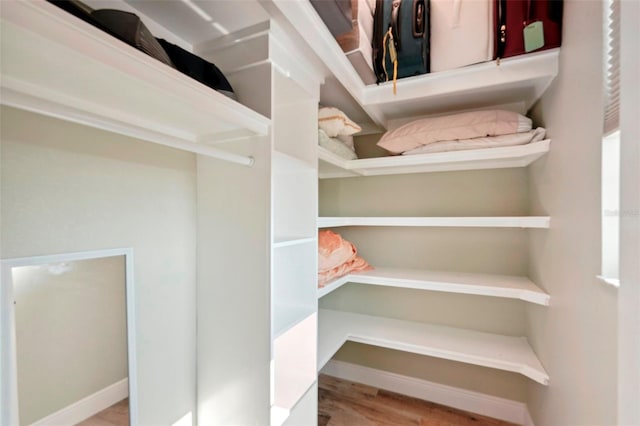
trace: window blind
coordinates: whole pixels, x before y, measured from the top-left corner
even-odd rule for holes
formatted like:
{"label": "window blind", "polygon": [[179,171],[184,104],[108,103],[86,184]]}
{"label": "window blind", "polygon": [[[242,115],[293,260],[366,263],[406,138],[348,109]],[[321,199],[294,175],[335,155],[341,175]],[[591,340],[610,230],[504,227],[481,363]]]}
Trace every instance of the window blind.
{"label": "window blind", "polygon": [[619,72],[620,66],[620,0],[607,0],[604,2],[605,8],[604,14],[605,18],[605,41],[604,45],[605,49],[604,56],[605,94],[604,117],[603,129],[605,136],[619,129],[619,109],[620,87],[620,76]]}

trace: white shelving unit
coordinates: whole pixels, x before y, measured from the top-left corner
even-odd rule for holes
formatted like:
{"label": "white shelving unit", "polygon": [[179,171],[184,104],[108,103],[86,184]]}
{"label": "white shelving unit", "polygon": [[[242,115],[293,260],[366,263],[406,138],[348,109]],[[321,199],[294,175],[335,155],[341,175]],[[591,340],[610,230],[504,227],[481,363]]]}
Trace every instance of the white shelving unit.
{"label": "white shelving unit", "polygon": [[[271,294],[272,316],[271,334],[272,369],[271,425],[276,426],[285,423],[299,402],[318,380],[315,368],[317,356],[317,298],[315,293],[317,276],[317,230],[315,222],[317,215],[317,188],[318,184],[315,131],[317,124],[317,105],[319,97],[319,83],[303,85],[282,72],[282,67],[274,66],[271,70],[271,115],[274,122],[271,144],[272,242],[271,252],[272,274]],[[303,416],[316,417],[316,412],[304,412]],[[269,45],[275,44],[277,40],[269,40]]]}
{"label": "white shelving unit", "polygon": [[[316,219],[317,215],[317,163],[315,134],[321,77],[288,42],[273,42],[269,21],[242,31],[243,40],[231,34],[225,40],[225,49],[207,53],[212,63],[219,54],[222,63],[238,59],[244,62],[240,71],[234,69],[233,78],[242,92],[250,92],[253,110],[192,79],[47,2],[38,0],[2,3],[1,26],[2,69],[0,103],[196,154],[197,226],[197,312],[199,331],[197,342],[198,375],[196,408],[198,417],[203,423],[282,424],[296,409],[296,404],[312,390],[317,377]],[[253,49],[256,55],[248,56],[242,42],[267,41],[267,49]],[[317,413],[297,410],[296,417],[316,418]]]}
{"label": "white shelving unit", "polygon": [[549,377],[525,338],[499,335],[436,325],[337,311],[321,309],[319,323],[319,345],[318,370],[320,370],[346,341],[351,341],[467,363],[519,373],[544,385],[548,385]]}
{"label": "white shelving unit", "polygon": [[265,117],[90,25],[49,3],[42,1],[16,2],[3,3],[2,26],[2,52],[3,58],[0,103],[144,140],[246,165],[252,165],[251,158],[228,152],[210,145],[269,133],[271,121]]}
{"label": "white shelving unit", "polygon": [[377,268],[373,270],[349,274],[331,282],[318,289],[318,299],[349,283],[352,283],[414,289],[454,293],[479,295],[517,299],[545,306],[549,305],[550,296],[526,277],[501,275],[482,274],[395,268]]}
{"label": "white shelving unit", "polygon": [[[318,365],[323,365],[345,341],[350,340],[518,372],[545,384],[549,379],[524,339],[335,311],[317,312],[316,265],[316,226],[422,226],[549,227],[549,217],[423,218],[322,218],[317,220],[317,171],[316,117],[321,79],[315,72],[331,72],[341,88],[338,98],[348,97],[373,128],[386,127],[389,119],[515,102],[525,110],[537,100],[557,73],[558,51],[549,51],[460,69],[400,80],[396,97],[387,84],[365,87],[308,1],[268,0],[260,3],[275,21],[286,21],[279,30],[262,21],[262,32],[200,43],[203,58],[228,55],[219,64],[233,63],[230,76],[252,95],[252,109],[230,99],[44,1],[13,1],[2,4],[0,103],[103,130],[196,153],[197,157],[197,274],[198,358],[197,416],[203,423],[218,423],[231,419],[239,423],[265,423],[270,413],[272,425],[281,425],[313,389]],[[530,146],[402,158],[383,158],[342,162],[320,149],[323,167],[336,168],[339,173],[363,175],[525,166],[549,150],[548,140]],[[377,273],[366,280],[436,290],[442,283],[458,290],[512,294],[496,280],[484,286],[458,278],[398,277]],[[300,34],[327,69],[305,63],[316,60],[298,44]],[[523,296],[543,300],[534,290],[517,289]],[[208,159],[207,156],[244,165],[256,164],[252,169]],[[290,39],[274,41],[268,34],[274,30]],[[298,414],[314,420],[316,413],[298,410]],[[249,259],[244,267],[231,260]],[[336,103],[351,116],[349,108]]]}
{"label": "white shelving unit", "polygon": [[[540,98],[558,72],[559,49],[510,58],[499,63],[494,61],[443,72],[402,79],[397,82],[397,95],[392,94],[391,83],[365,86],[308,2],[290,2],[286,0],[269,0],[283,14],[317,54],[343,88],[327,87],[322,103],[338,107],[361,124],[366,133],[377,133],[393,125],[401,119],[490,107],[502,107],[524,113]],[[345,312],[320,309],[319,314],[319,346],[318,367],[322,367],[347,340],[521,373],[542,384],[548,384],[549,377],[524,337],[507,336]],[[337,178],[526,167],[547,153],[550,148],[550,139],[520,146],[407,156],[394,156],[345,160],[318,146],[319,178]],[[350,282],[363,284],[509,298],[547,306],[551,297],[525,277],[386,268],[347,275],[317,290],[320,298]],[[509,217],[322,217],[318,218],[318,228],[351,227],[468,227],[545,229],[550,227],[550,218],[546,216]],[[345,101],[345,90],[354,102]],[[357,121],[364,111],[368,119]]]}
{"label": "white shelving unit", "polygon": [[550,217],[546,216],[527,216],[523,217],[319,217],[317,223],[319,228],[328,228],[354,226],[372,226],[395,227],[488,227],[511,228],[548,228],[550,225]]}
{"label": "white shelving unit", "polygon": [[520,146],[437,153],[417,155],[395,156],[350,160],[346,160],[318,146],[319,164],[319,178],[329,178],[359,176],[369,176],[397,174],[436,172],[449,171],[525,167],[549,151],[550,139]]}
{"label": "white shelving unit", "polygon": [[[297,2],[286,0],[269,0],[266,7],[275,7],[304,39],[355,101],[368,115],[373,123],[386,128],[388,119],[414,116],[516,102],[520,102],[522,111],[529,109],[544,92],[558,72],[559,50],[555,49],[502,60],[499,64],[493,61],[442,72],[402,79],[397,82],[397,95],[393,94],[391,83],[366,86],[362,81],[310,3],[305,1]],[[323,99],[324,104],[332,104],[342,109],[350,116],[360,116],[360,110],[341,100],[339,95]]]}
{"label": "white shelving unit", "polygon": [[316,295],[317,267],[317,188],[318,184],[316,147],[317,109],[321,78],[307,63],[303,56],[290,55],[296,50],[283,39],[283,33],[274,22],[265,22],[209,42],[200,43],[195,47],[198,54],[213,61],[228,72],[229,80],[241,82],[245,93],[251,92],[251,100],[256,108],[271,118],[272,123],[268,149],[270,159],[265,180],[270,187],[270,204],[257,207],[256,216],[265,208],[270,212],[270,245],[267,257],[270,265],[270,384],[271,426],[283,425],[291,415],[314,418],[317,412],[296,411],[299,401],[313,388],[317,378],[315,367],[317,347],[317,299]]}

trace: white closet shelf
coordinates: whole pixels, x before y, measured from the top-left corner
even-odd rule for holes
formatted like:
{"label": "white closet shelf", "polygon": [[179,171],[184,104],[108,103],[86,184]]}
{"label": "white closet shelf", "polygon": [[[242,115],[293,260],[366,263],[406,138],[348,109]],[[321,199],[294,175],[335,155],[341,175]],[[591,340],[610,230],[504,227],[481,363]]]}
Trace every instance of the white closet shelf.
{"label": "white closet shelf", "polygon": [[273,248],[279,248],[291,246],[300,245],[308,243],[312,243],[316,241],[316,236],[311,237],[293,236],[280,236],[276,238],[273,244]]}
{"label": "white closet shelf", "polygon": [[[304,39],[350,95],[368,114],[375,123],[385,128],[388,119],[431,114],[522,101],[523,110],[528,110],[542,95],[558,72],[559,48],[504,59],[499,63],[491,61],[451,70],[397,80],[397,95],[393,94],[391,83],[376,85],[365,85],[310,3],[305,1],[271,0],[267,3],[274,4]],[[340,103],[341,96],[336,96],[335,105],[350,115],[349,105]],[[324,103],[330,105],[333,99],[327,98]]]}
{"label": "white closet shelf", "polygon": [[550,139],[538,142],[517,146],[505,147],[416,155],[394,156],[350,160],[346,160],[318,146],[319,158],[319,178],[327,178],[399,174],[488,169],[523,167],[527,166],[549,151]]}
{"label": "white closet shelf", "polygon": [[526,277],[501,275],[466,273],[396,268],[377,268],[373,270],[349,274],[329,283],[323,287],[318,289],[318,299],[348,283],[353,283],[444,292],[490,296],[517,299],[541,305],[549,305],[550,296],[542,290]]}
{"label": "white closet shelf", "polygon": [[269,119],[90,25],[49,3],[41,1],[3,3],[2,24],[2,104],[24,109],[148,141],[245,164],[247,157],[225,152],[209,145],[269,133]]}
{"label": "white closet shelf", "polygon": [[386,227],[390,226],[411,227],[497,227],[520,228],[548,228],[550,224],[550,217],[546,216],[531,216],[515,217],[510,217],[319,217],[317,221],[318,228],[340,227],[353,226],[381,226]]}
{"label": "white closet shelf", "polygon": [[319,311],[319,344],[318,371],[324,366],[346,341],[350,341],[477,365],[519,373],[546,386],[549,381],[549,377],[537,357],[524,337],[514,337],[422,323],[324,309]]}

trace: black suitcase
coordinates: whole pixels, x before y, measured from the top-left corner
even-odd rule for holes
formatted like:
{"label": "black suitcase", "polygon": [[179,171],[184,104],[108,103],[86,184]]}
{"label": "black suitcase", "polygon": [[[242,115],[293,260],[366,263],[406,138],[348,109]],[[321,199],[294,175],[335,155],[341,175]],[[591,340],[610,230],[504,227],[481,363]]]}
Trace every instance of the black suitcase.
{"label": "black suitcase", "polygon": [[[376,0],[376,9],[374,19],[373,61],[378,83],[386,81],[423,74],[429,72],[429,0]],[[394,50],[397,57],[397,65],[393,62]]]}
{"label": "black suitcase", "polygon": [[124,11],[109,9],[100,9],[91,11],[91,17],[108,30],[112,34],[126,43],[172,67],[174,65],[165,51],[136,14]]}
{"label": "black suitcase", "polygon": [[233,99],[236,100],[236,96],[230,84],[224,75],[217,66],[178,46],[161,39],[157,39],[169,56],[177,69],[184,74],[208,86]]}
{"label": "black suitcase", "polygon": [[108,9],[95,10],[78,0],[46,0],[49,2],[97,28],[140,50],[150,56],[172,67],[174,67],[168,56],[138,16],[132,13],[123,11]]}

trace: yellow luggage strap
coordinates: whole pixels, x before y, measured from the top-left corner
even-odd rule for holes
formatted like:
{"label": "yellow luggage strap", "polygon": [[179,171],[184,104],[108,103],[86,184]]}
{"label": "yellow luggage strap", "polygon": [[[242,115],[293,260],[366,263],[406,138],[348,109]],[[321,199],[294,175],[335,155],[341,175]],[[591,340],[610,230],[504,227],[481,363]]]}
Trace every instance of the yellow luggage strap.
{"label": "yellow luggage strap", "polygon": [[386,60],[387,42],[389,51],[390,59],[393,64],[393,92],[396,96],[397,67],[398,63],[397,56],[397,52],[393,40],[392,28],[390,26],[383,39],[383,59],[382,57],[383,68],[385,75],[385,81],[389,81],[389,78],[386,67]]}

